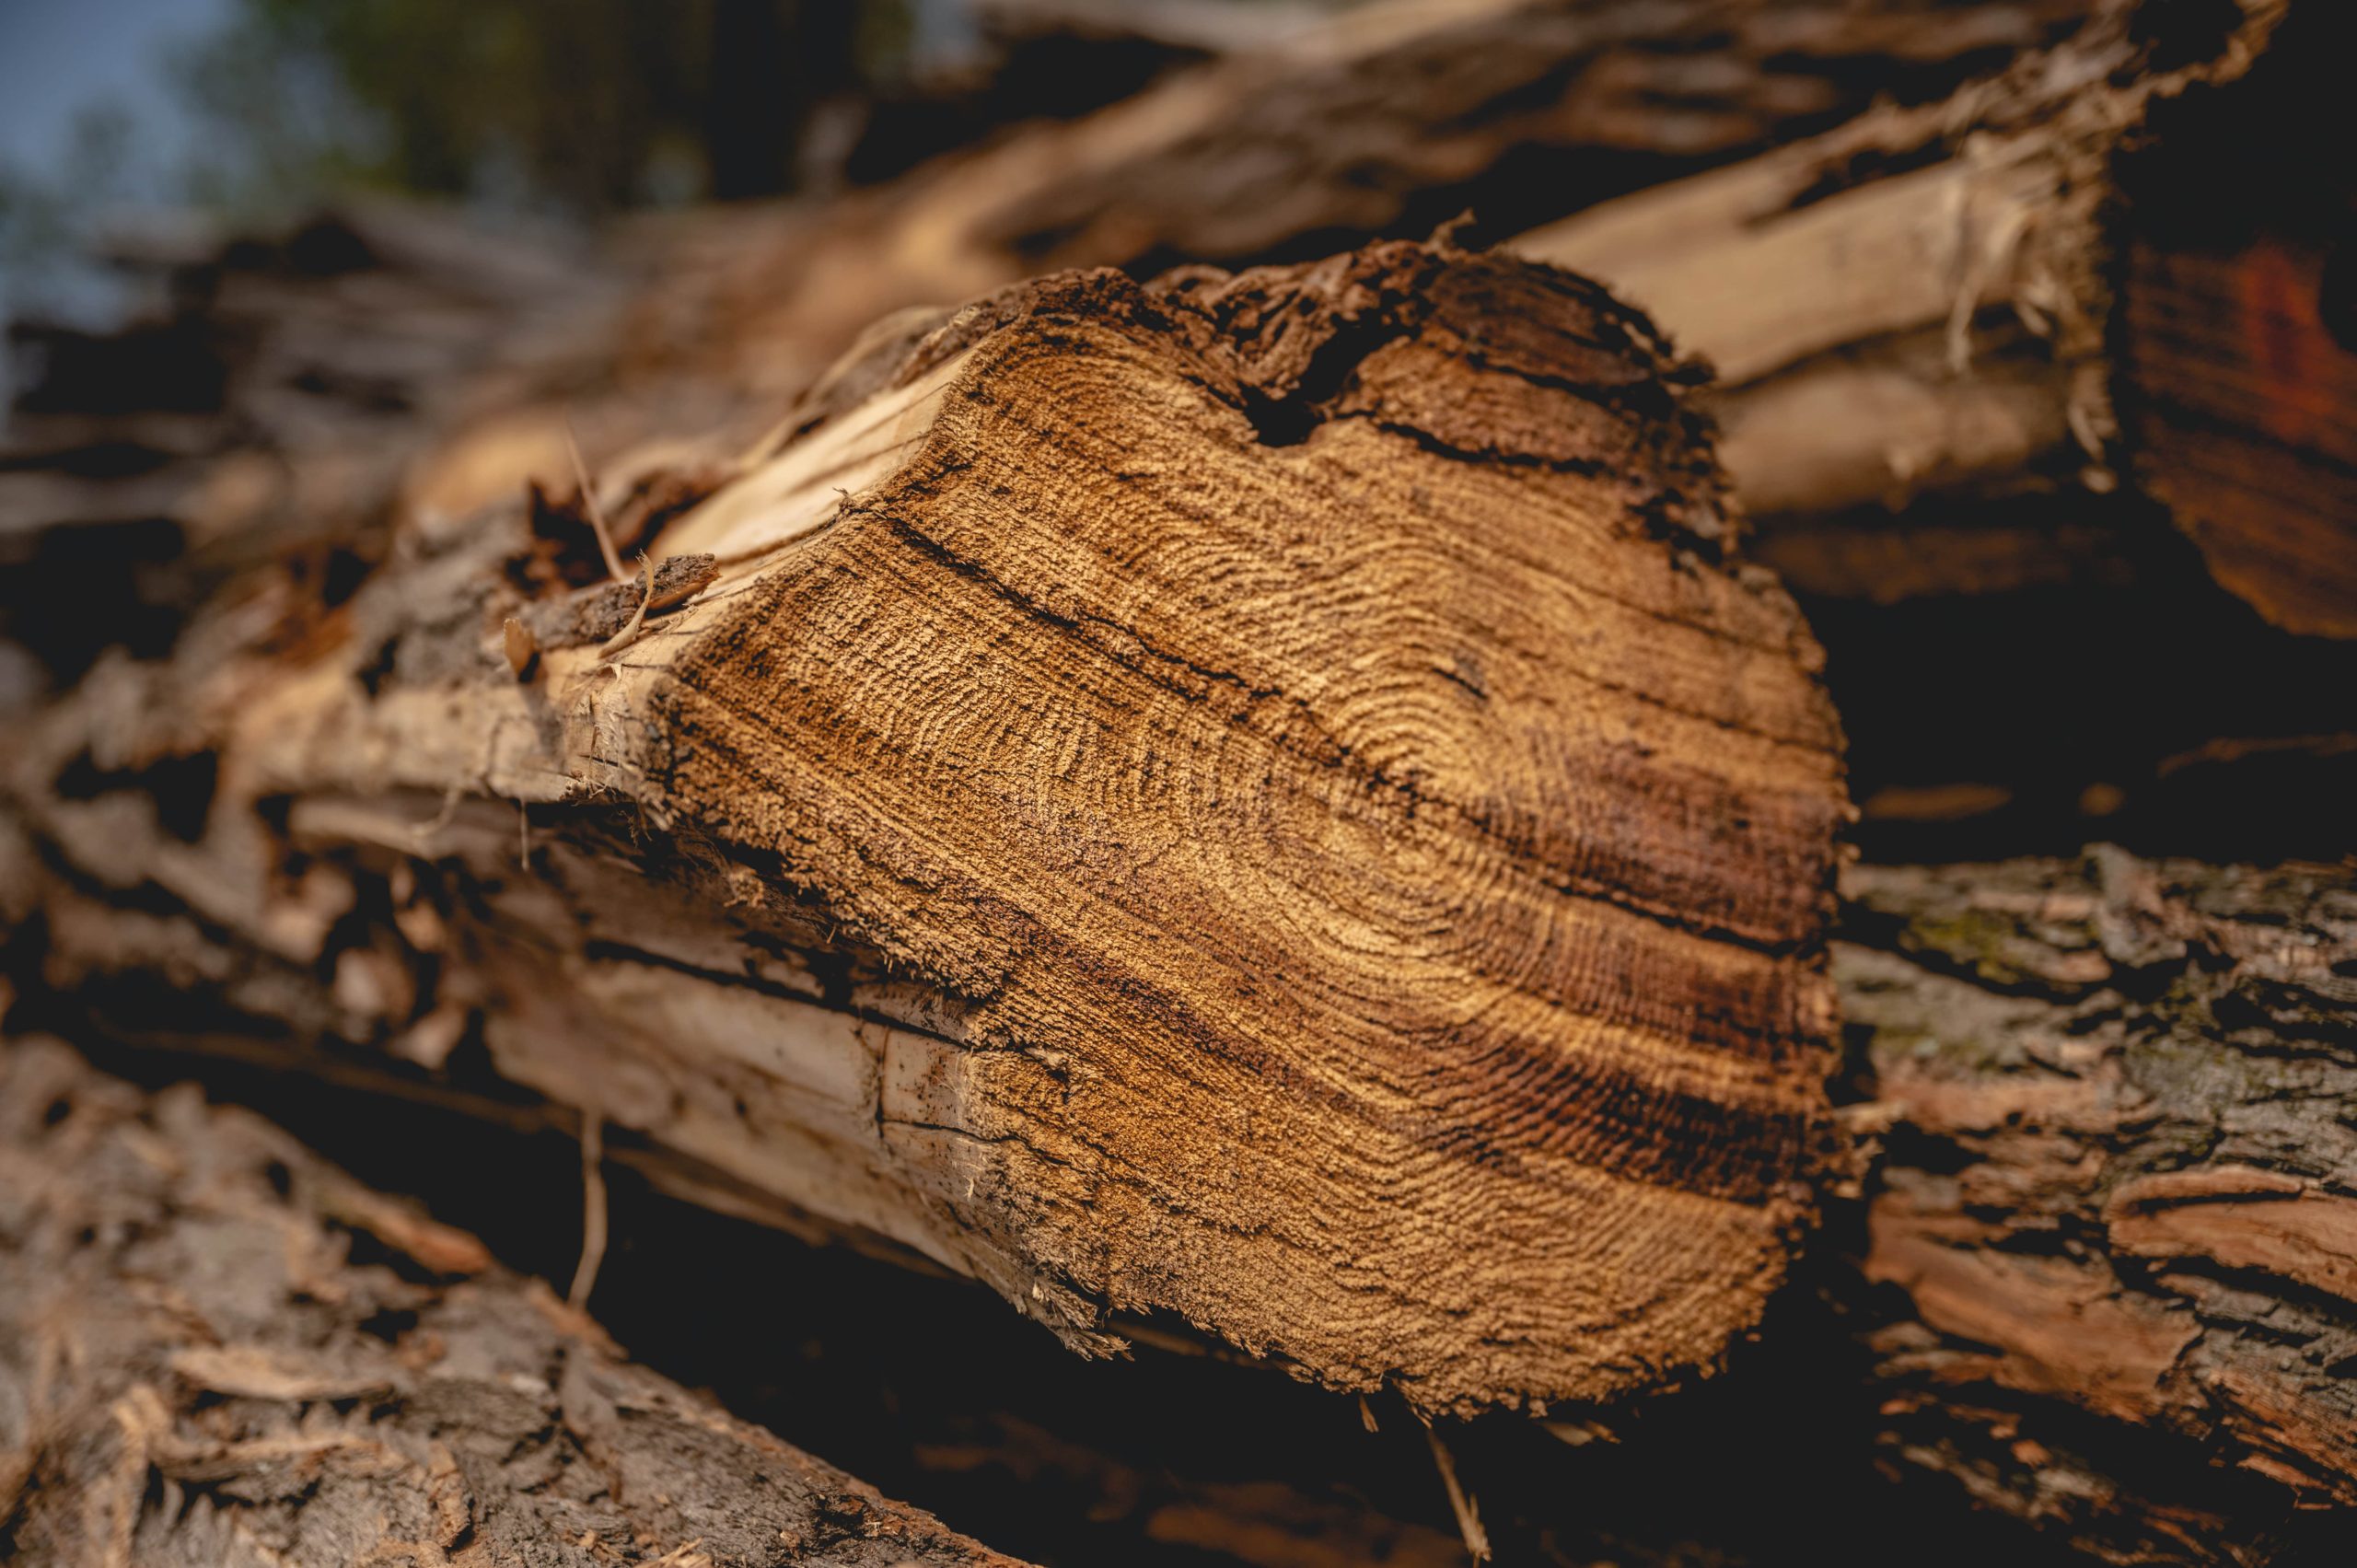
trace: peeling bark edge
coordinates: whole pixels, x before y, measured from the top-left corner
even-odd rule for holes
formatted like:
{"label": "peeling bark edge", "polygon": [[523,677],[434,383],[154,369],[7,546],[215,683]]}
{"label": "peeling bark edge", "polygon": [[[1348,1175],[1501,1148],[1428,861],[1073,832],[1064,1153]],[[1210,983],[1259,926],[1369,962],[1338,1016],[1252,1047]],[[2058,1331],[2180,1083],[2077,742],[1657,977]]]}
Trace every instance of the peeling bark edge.
{"label": "peeling bark edge", "polygon": [[1971,1498],[2107,1562],[2235,1563],[2293,1561],[2357,1507],[2357,866],[2290,865],[2266,868],[2149,861],[2100,846],[2083,859],[1944,867],[1854,866],[1834,965],[1853,1043],[1868,1055],[1878,1098],[1852,1110],[1880,1140],[1864,1273],[1912,1307],[1869,1329],[1889,1466],[1945,1476]]}

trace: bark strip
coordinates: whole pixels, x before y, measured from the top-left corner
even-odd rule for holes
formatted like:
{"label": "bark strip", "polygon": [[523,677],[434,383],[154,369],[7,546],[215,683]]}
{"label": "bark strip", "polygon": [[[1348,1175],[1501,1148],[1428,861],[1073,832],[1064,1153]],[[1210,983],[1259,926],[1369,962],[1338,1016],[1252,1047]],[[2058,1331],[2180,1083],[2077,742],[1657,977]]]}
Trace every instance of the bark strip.
{"label": "bark strip", "polygon": [[1837,967],[1851,1029],[1864,1033],[1880,1097],[1858,1113],[1881,1131],[1865,1279],[1903,1292],[1913,1311],[1874,1331],[1889,1464],[1949,1476],[1970,1495],[2112,1562],[2260,1562],[2294,1542],[2329,1539],[2328,1519],[2357,1502],[2357,892],[2347,866],[2259,869],[2142,860],[2105,848],[2078,862],[2019,862],[1988,866],[1855,868]]}

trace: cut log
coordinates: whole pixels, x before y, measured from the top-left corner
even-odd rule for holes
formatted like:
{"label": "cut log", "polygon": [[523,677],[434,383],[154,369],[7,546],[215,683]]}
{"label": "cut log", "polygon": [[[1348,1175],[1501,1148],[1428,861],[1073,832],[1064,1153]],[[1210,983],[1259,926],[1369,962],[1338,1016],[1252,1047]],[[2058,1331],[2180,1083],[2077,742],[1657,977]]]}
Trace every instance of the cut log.
{"label": "cut log", "polygon": [[638,1366],[544,1286],[501,1271],[474,1238],[358,1185],[261,1120],[177,1089],[151,1098],[96,1073],[53,1041],[0,1044],[0,1554],[28,1562],[253,1563],[794,1563],[1013,1567],[1004,1558]]}
{"label": "cut log", "polygon": [[855,376],[812,428],[783,436],[655,540],[671,561],[710,556],[716,582],[602,643],[548,634],[567,573],[602,570],[577,520],[504,512],[403,540],[389,569],[331,617],[283,585],[248,581],[161,667],[110,663],[36,726],[10,781],[44,944],[38,984],[120,1009],[139,970],[176,987],[158,1026],[199,1033],[208,990],[256,1029],[371,1040],[418,1062],[482,1066],[668,1154],[715,1200],[888,1241],[984,1281],[1086,1351],[1166,1315],[1344,1389],[1398,1386],[1428,1410],[1612,1399],[1689,1376],[1758,1319],[1836,1152],[1824,1110],[1830,1000],[1820,962],[1841,795],[1836,735],[1805,630],[1773,584],[1726,557],[1709,444],[1644,321],[1578,279],[1527,263],[1398,243],[1309,267],[1163,281],[1073,273],[992,297]]}
{"label": "cut log", "polygon": [[1864,1036],[1878,1098],[1854,1112],[1882,1131],[1864,1273],[1911,1307],[1872,1331],[1889,1465],[1948,1476],[1980,1506],[2007,1512],[2109,1562],[2255,1563],[2333,1536],[2357,1495],[2357,882],[2349,866],[2262,870],[2144,861],[2100,849],[2083,861],[1939,868],[1858,867],[1845,880],[1851,904],[1835,962],[1850,1028]]}
{"label": "cut log", "polygon": [[2122,171],[2139,219],[2121,257],[2120,403],[2140,480],[2166,503],[2223,583],[2279,626],[2304,634],[2357,638],[2357,168],[2349,158],[2302,159],[2286,149],[2351,145],[2357,138],[2348,95],[2333,68],[2357,47],[2357,12],[2306,3],[2287,18],[2281,41],[2234,87],[2193,92],[2156,114],[2151,145]]}

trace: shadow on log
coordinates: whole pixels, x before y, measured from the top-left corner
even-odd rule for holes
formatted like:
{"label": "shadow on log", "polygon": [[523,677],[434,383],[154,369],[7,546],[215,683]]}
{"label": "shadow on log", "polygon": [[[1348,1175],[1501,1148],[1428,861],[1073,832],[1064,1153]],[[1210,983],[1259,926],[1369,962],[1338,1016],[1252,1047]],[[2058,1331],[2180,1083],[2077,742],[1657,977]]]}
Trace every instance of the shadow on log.
{"label": "shadow on log", "polygon": [[192,1088],[146,1098],[50,1041],[0,1045],[0,1553],[29,1562],[658,1563],[679,1568],[756,1562],[1013,1568],[1015,1563],[624,1360],[594,1323],[496,1266],[475,1238],[358,1185],[250,1113],[207,1107]]}

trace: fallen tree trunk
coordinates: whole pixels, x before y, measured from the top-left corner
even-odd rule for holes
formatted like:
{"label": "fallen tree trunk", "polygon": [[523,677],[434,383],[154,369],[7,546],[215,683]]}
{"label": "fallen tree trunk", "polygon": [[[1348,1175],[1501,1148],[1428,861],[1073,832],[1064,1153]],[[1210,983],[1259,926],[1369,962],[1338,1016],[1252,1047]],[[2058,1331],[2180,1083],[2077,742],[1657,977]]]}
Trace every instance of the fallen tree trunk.
{"label": "fallen tree trunk", "polygon": [[[1347,7],[1223,59],[1171,74],[1128,99],[1068,123],[1031,127],[834,203],[650,218],[624,245],[647,277],[621,331],[597,334],[611,358],[599,412],[612,429],[647,435],[668,383],[707,396],[723,387],[770,413],[805,391],[865,325],[900,308],[935,308],[1054,268],[1112,265],[1142,276],[1178,263],[1238,265],[1301,260],[1375,238],[1420,238],[1469,209],[1485,235],[1500,236],[1841,122],[1883,97],[1921,104],[2079,28],[2102,0],[1495,0],[1440,6],[1412,1]],[[573,377],[530,405],[506,390],[480,403],[482,424],[419,469],[410,499],[460,510],[511,492],[549,451],[563,398],[580,402],[587,377]]]}
{"label": "fallen tree trunk", "polygon": [[[2002,1525],[2108,1562],[2256,1565],[2322,1561],[2357,1482],[2357,1424],[2343,1369],[2357,1348],[2357,1304],[2348,1295],[2352,1052],[2348,1032],[2357,904],[2348,872],[2148,863],[2104,849],[2081,861],[1852,868],[1834,960],[1864,1098],[1844,1112],[1877,1153],[1852,1255],[1846,1202],[1800,1295],[1722,1377],[1574,1449],[1480,1426],[1450,1438],[1492,1534],[1502,1541],[1605,1538],[1589,1551],[1641,1561],[1784,1562],[1815,1548],[1836,1557],[1917,1531],[1929,1561],[1969,1562],[2009,1549]],[[1271,1562],[1311,1558],[1310,1533],[1335,1551],[1446,1552],[1446,1536],[1411,1525],[1422,1493],[1389,1502],[1399,1519],[1284,1489],[1282,1468],[1226,1491],[1204,1479],[1201,1433],[1233,1419],[1228,1390],[1164,1411],[1176,1435],[1120,1458],[1061,1424],[1095,1408],[1038,1402],[1016,1364],[1035,1434],[1004,1452],[969,1425],[1007,1388],[964,1388],[897,1416],[927,1447],[915,1470],[1004,1469],[999,1486],[1054,1484],[1117,1551],[1124,1529]],[[271,1063],[316,1074],[329,1060],[314,1042],[281,1041]],[[1720,1463],[1745,1480],[1698,1504],[1688,1477]],[[906,1325],[880,1326],[873,1356],[898,1371]],[[639,1328],[653,1339],[705,1320],[683,1307]],[[296,1125],[331,1133],[353,1113],[342,1098]],[[1802,1401],[1814,1411],[1811,1446],[1783,1442]],[[201,988],[169,999],[182,1026],[205,1002]],[[136,1006],[119,974],[106,1004]]]}
{"label": "fallen tree trunk", "polygon": [[[2038,586],[2071,572],[2071,528],[1956,528],[1935,515],[1918,532],[1875,516],[1924,494],[2107,492],[2131,472],[2170,509],[2223,584],[2292,632],[2346,636],[2357,626],[2357,592],[2348,581],[2352,354],[2327,322],[2321,274],[2349,205],[2344,181],[2274,172],[2273,148],[2338,141],[2339,94],[2325,70],[2348,19],[2330,8],[2252,0],[2235,29],[2168,6],[2118,5],[2072,39],[1935,106],[1878,108],[1848,125],[1735,166],[1604,203],[1514,241],[1515,250],[1597,276],[1648,310],[1680,346],[1712,360],[1727,467],[1740,498],[1765,525],[1760,554],[1802,591],[1883,599]],[[1853,512],[1869,519],[1848,529],[1825,525]]]}
{"label": "fallen tree trunk", "polygon": [[1850,1028],[1864,1033],[1877,1098],[1852,1112],[1881,1134],[1864,1277],[1903,1292],[1910,1309],[1871,1330],[1889,1465],[1948,1476],[1970,1497],[2111,1562],[2255,1563],[2323,1546],[2357,1502],[2357,890],[2347,866],[2264,870],[2138,860],[2107,848],[2080,862],[1852,869],[1836,968]]}
{"label": "fallen tree trunk", "polygon": [[93,1072],[60,1044],[21,1040],[0,1048],[0,1250],[9,1284],[0,1292],[0,1553],[31,1562],[324,1562],[772,1563],[1005,1565],[1004,1558],[623,1359],[592,1322],[493,1264],[475,1239],[353,1182],[264,1121],[177,1090],[151,1098]]}
{"label": "fallen tree trunk", "polygon": [[1398,244],[1306,268],[1133,285],[1110,273],[1062,276],[993,297],[838,379],[827,402],[655,538],[687,603],[647,618],[634,588],[562,586],[601,570],[577,518],[499,514],[412,536],[342,613],[254,580],[158,667],[106,666],[41,722],[10,782],[41,922],[41,984],[122,1006],[125,970],[165,977],[180,1030],[208,990],[241,1033],[341,1034],[438,1067],[458,1059],[642,1138],[711,1198],[892,1244],[984,1281],[1086,1351],[1164,1313],[1344,1389],[1397,1385],[1427,1409],[1609,1400],[1707,1368],[1775,1287],[1829,1159],[1823,926],[1842,793],[1813,645],[1773,585],[1725,558],[1708,444],[1642,320],[1564,273]]}
{"label": "fallen tree trunk", "polygon": [[2114,303],[2105,261],[2115,243],[2118,165],[2160,100],[2245,74],[2283,18],[2282,5],[2255,2],[2235,29],[2150,6],[2117,5],[2070,41],[1934,105],[1879,108],[1846,126],[1742,164],[1603,204],[1514,241],[1516,251],[1596,274],[1652,312],[1678,343],[1713,363],[1730,471],[1755,515],[1826,514],[1945,488],[2052,485],[2107,460],[2117,434],[2106,335]]}

